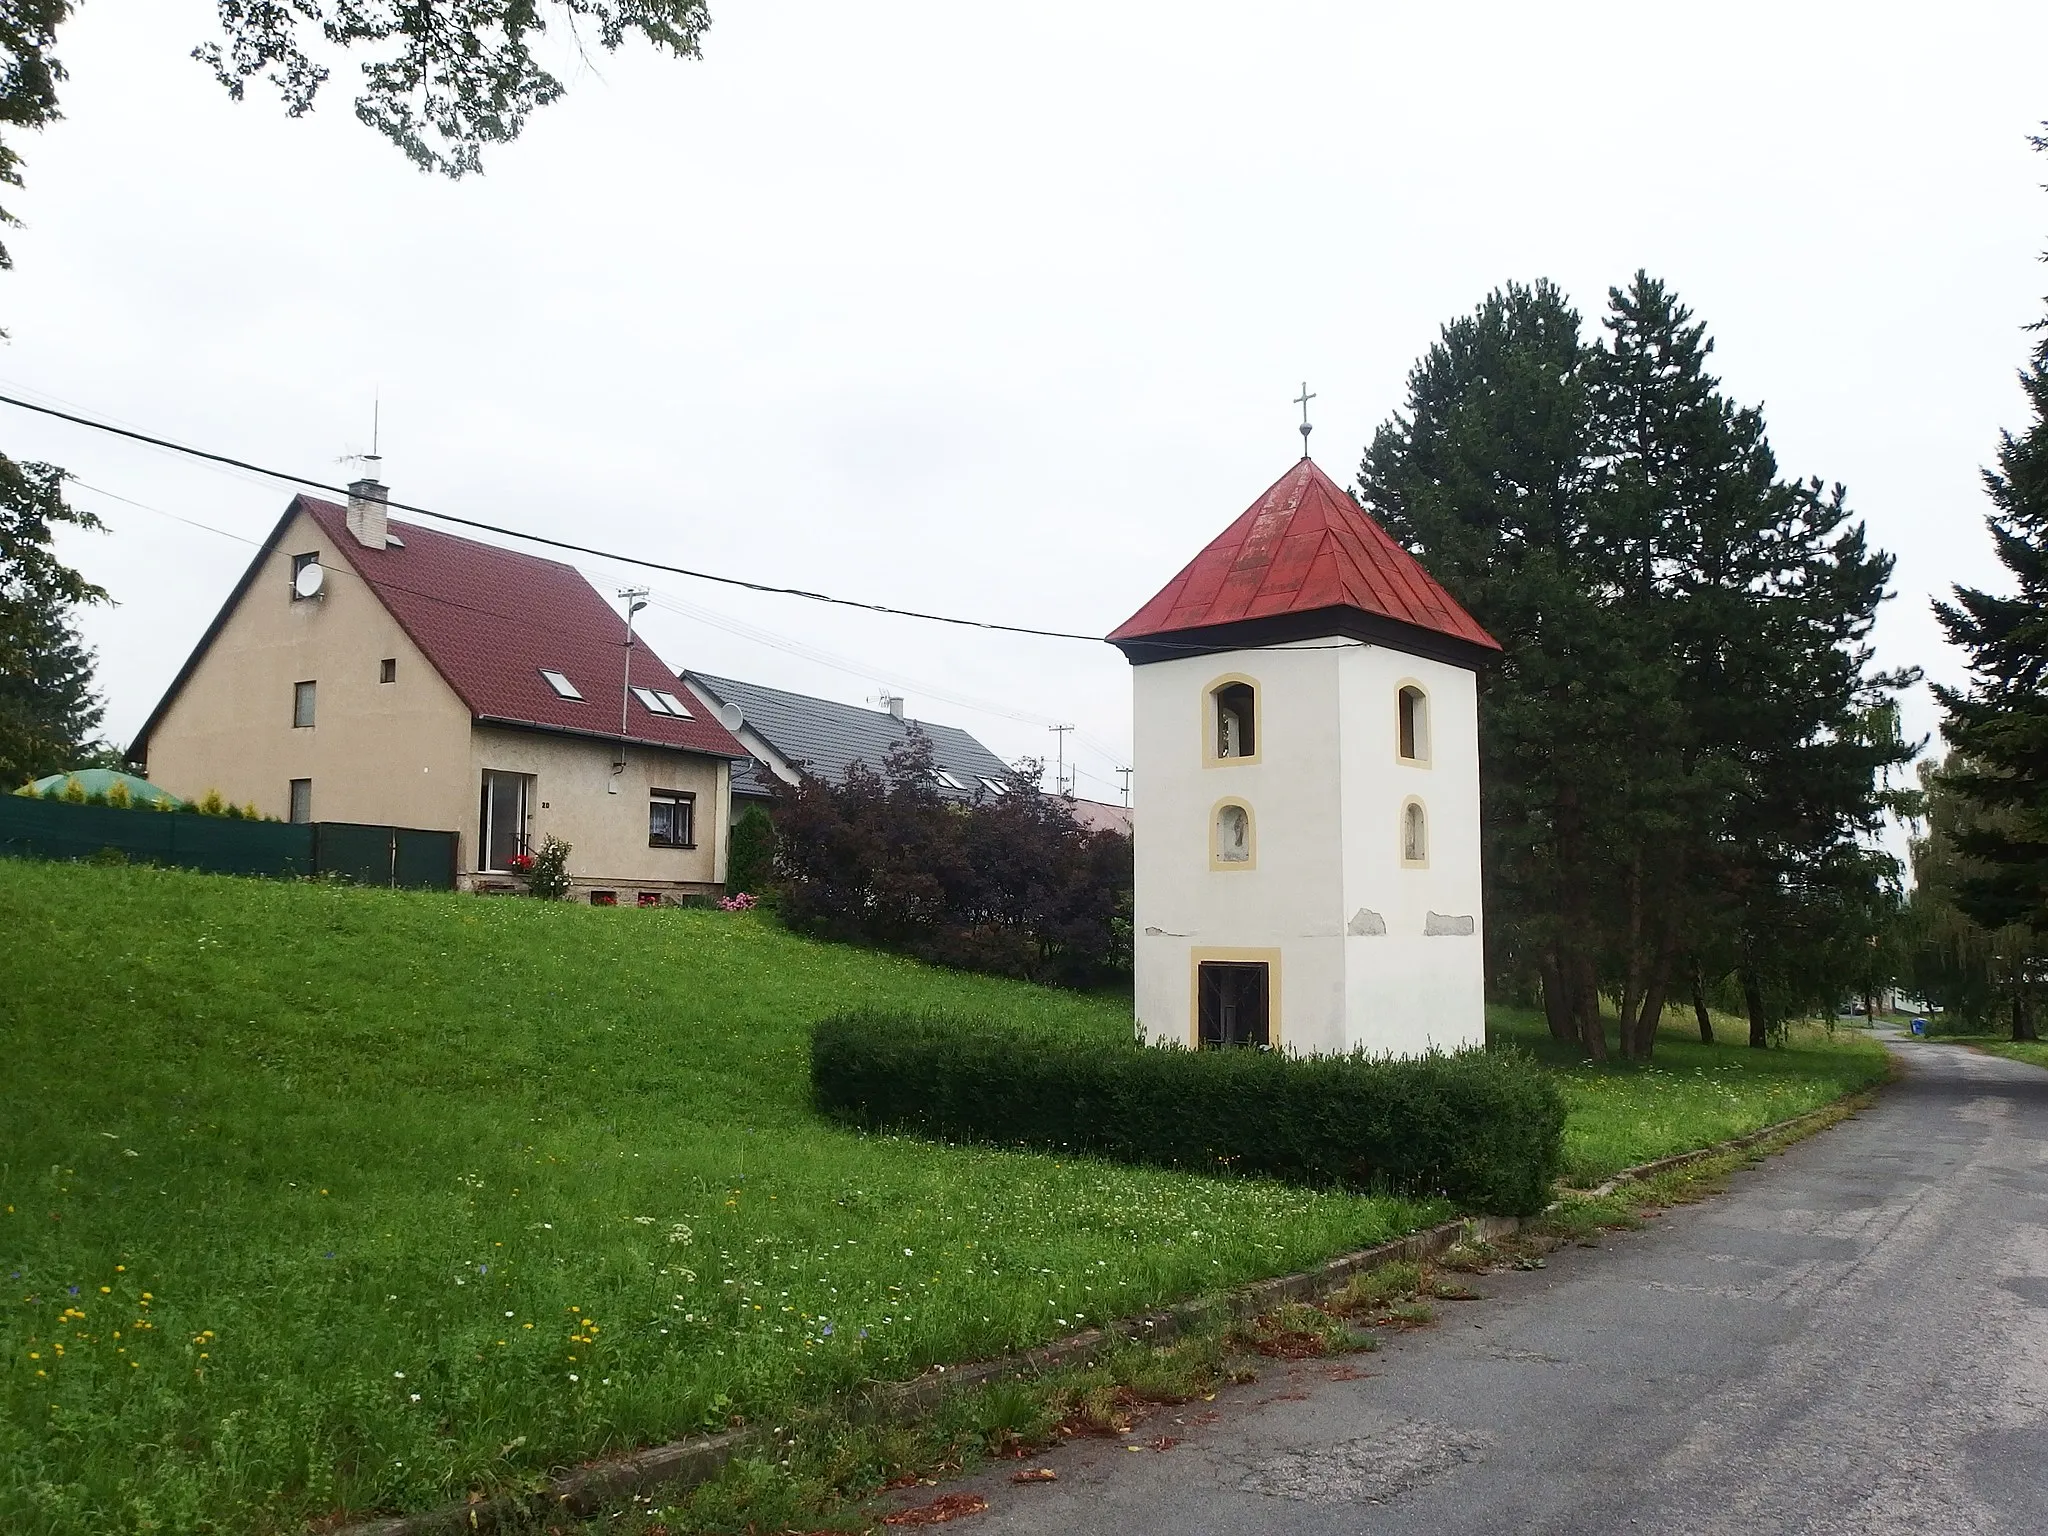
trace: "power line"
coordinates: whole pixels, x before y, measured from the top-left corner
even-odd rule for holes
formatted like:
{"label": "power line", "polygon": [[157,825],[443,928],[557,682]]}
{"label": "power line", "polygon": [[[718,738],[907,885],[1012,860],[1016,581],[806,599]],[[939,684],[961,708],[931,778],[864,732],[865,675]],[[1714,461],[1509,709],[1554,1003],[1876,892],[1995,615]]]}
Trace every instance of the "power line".
{"label": "power line", "polygon": [[[1018,710],[862,662],[752,624],[655,589],[649,596],[654,606],[727,631],[761,645],[772,647],[854,676],[879,679],[959,707],[1026,724],[1048,726],[1053,718]],[[413,587],[387,576],[381,578],[385,587],[431,603],[516,623],[534,632],[567,636],[573,632],[538,622],[529,614],[466,603],[438,592]],[[256,549],[263,549],[264,541],[183,516],[71,476],[68,483],[93,494]],[[1120,761],[1120,755],[1082,731],[1074,733],[1111,762]],[[355,573],[344,564],[328,569],[351,576]]]}
{"label": "power line", "polygon": [[[575,553],[771,595],[784,595],[837,606],[969,628],[1039,637],[1102,643],[1102,636],[944,615],[711,573],[542,536],[386,498],[388,508]],[[190,457],[344,497],[351,494],[347,488],[255,464],[0,393],[0,402]]]}
{"label": "power line", "polygon": [[[1109,644],[1105,636],[949,616],[712,573],[560,540],[385,498],[381,504],[391,509],[568,552],[771,595],[789,596],[835,606],[992,632]],[[355,494],[348,488],[273,469],[2,393],[2,403],[224,467],[346,497]],[[1212,643],[1147,636],[1147,648],[1206,655],[1220,651],[1306,651],[1355,648],[1369,643],[1353,640],[1296,642],[1219,647]],[[1090,742],[1106,756],[1115,757],[1112,749]]]}

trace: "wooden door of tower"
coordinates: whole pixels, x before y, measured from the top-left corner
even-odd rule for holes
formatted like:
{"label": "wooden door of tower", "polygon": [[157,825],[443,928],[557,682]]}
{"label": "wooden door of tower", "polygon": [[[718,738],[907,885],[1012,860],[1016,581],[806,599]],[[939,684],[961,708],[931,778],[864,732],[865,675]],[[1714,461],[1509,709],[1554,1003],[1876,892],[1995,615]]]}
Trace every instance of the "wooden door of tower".
{"label": "wooden door of tower", "polygon": [[1244,1046],[1269,1049],[1271,1042],[1269,1010],[1270,993],[1269,968],[1265,962],[1241,962],[1203,961],[1198,968],[1198,1044],[1205,1049]]}

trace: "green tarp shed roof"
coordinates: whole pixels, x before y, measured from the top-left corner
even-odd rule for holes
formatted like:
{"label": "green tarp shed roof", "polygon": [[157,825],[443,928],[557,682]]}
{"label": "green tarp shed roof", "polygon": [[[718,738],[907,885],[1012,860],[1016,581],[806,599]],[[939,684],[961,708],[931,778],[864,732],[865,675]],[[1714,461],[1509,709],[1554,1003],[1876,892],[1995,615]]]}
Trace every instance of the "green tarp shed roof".
{"label": "green tarp shed roof", "polygon": [[55,774],[34,781],[24,788],[38,796],[54,790],[62,795],[68,783],[75,780],[86,796],[105,795],[118,783],[125,785],[132,800],[141,803],[166,802],[173,806],[183,805],[183,801],[142,778],[115,770],[94,768]]}

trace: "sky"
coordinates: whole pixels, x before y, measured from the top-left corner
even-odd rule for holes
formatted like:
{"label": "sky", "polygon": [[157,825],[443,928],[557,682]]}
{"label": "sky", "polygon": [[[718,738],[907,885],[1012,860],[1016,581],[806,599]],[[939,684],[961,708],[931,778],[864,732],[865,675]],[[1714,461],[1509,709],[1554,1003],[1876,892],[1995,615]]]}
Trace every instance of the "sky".
{"label": "sky", "polygon": [[[377,413],[383,477],[399,500],[679,566],[1003,623],[1101,635],[1131,614],[1298,457],[1296,395],[1308,381],[1317,461],[1344,482],[1440,327],[1506,280],[1555,280],[1596,326],[1610,287],[1645,267],[1708,322],[1729,394],[1764,407],[1783,470],[1840,482],[1898,568],[1877,636],[1880,662],[1961,679],[1928,606],[1951,582],[2001,588],[1978,474],[2024,411],[2015,378],[2048,287],[2048,162],[2025,143],[2047,113],[2048,6],[1634,5],[1067,3],[998,8],[923,1],[716,0],[701,62],[631,48],[567,68],[568,94],[460,184],[424,175],[353,117],[346,56],[309,117],[291,121],[261,86],[234,104],[188,52],[215,34],[206,0],[89,0],[61,35],[65,120],[31,137],[0,292],[0,390],[323,481],[353,478]],[[1004,757],[1052,756],[1061,722],[1080,795],[1115,801],[1131,743],[1128,665],[1108,645],[985,633],[862,614],[579,558],[601,592],[643,580],[656,596],[640,623],[667,662],[861,704],[893,687],[914,715],[968,728]],[[61,552],[117,600],[84,613],[116,741],[138,728],[291,496],[291,489],[0,406],[0,452],[63,464],[107,533],[65,535]],[[1937,713],[1923,688],[1906,701],[1908,730],[1931,732]]]}

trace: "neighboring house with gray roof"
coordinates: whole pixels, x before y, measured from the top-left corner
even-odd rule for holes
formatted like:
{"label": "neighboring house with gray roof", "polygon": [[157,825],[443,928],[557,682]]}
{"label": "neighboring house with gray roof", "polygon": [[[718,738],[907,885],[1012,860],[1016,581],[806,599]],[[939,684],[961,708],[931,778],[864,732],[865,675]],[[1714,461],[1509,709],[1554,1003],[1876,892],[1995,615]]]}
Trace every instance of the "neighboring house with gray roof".
{"label": "neighboring house with gray roof", "polygon": [[742,719],[734,732],[755,761],[732,774],[731,793],[734,813],[770,797],[774,780],[795,784],[803,771],[838,785],[856,760],[879,772],[889,754],[907,739],[913,727],[921,728],[933,745],[936,787],[946,798],[965,801],[1007,789],[1010,766],[965,730],[904,718],[902,698],[891,698],[887,710],[864,708],[689,670],[680,673],[684,685],[714,712],[733,705]]}

